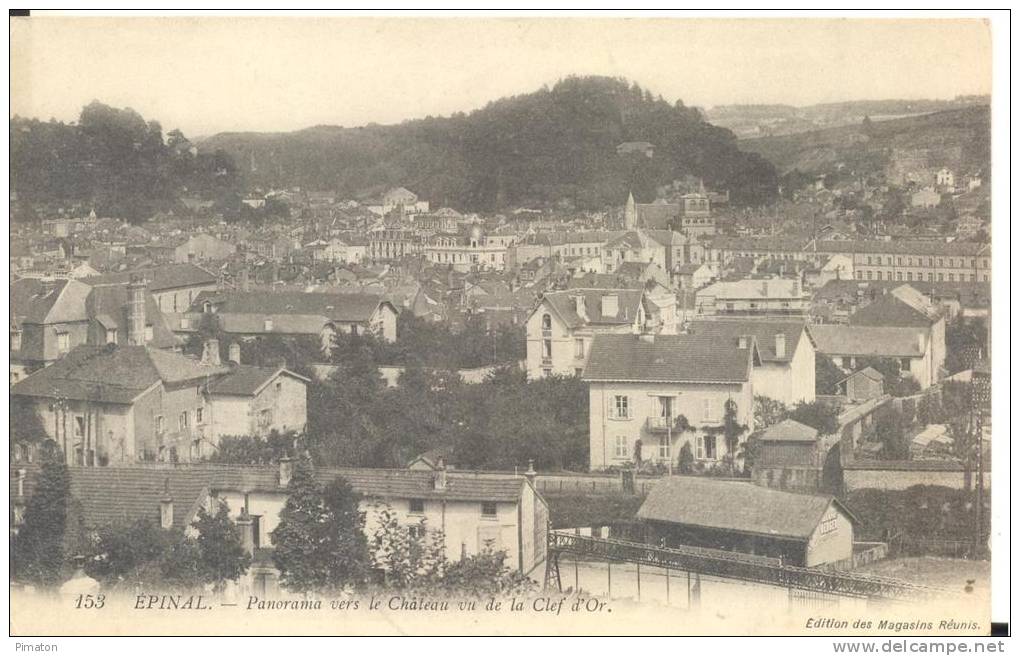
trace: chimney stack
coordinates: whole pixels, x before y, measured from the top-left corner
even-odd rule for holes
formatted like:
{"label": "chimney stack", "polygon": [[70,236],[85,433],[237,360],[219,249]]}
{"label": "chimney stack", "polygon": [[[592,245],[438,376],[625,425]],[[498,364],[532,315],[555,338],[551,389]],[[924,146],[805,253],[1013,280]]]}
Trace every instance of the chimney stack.
{"label": "chimney stack", "polygon": [[215,338],[209,338],[204,341],[201,364],[208,366],[218,366],[221,364],[218,340]]}
{"label": "chimney stack", "polygon": [[145,305],[146,283],[140,276],[133,276],[128,284],[127,335],[127,344],[135,346],[145,345],[146,316]]}
{"label": "chimney stack", "polygon": [[530,458],[528,462],[529,466],[528,469],[525,473],[525,476],[530,483],[534,486],[535,478],[537,474],[534,468],[534,460]]}
{"label": "chimney stack", "polygon": [[575,306],[575,310],[577,314],[583,321],[588,322],[588,316],[586,310],[586,306],[585,297],[582,295],[578,295],[574,297]]}
{"label": "chimney stack", "polygon": [[439,490],[445,490],[447,486],[447,470],[444,457],[438,457],[436,473],[434,479],[434,489]]}
{"label": "chimney stack", "polygon": [[786,336],[784,332],[780,331],[775,334],[775,352],[777,358],[786,358]]}
{"label": "chimney stack", "polygon": [[237,526],[241,543],[246,553],[250,556],[254,555],[254,522],[252,518],[248,513],[246,509],[242,509],[241,513],[235,521]]}
{"label": "chimney stack", "polygon": [[240,345],[236,342],[232,342],[228,348],[228,359],[231,363],[236,364],[241,364],[241,349]]}
{"label": "chimney stack", "polygon": [[279,482],[280,486],[285,488],[289,486],[293,473],[293,460],[289,457],[285,456],[279,459]]}
{"label": "chimney stack", "polygon": [[173,499],[170,492],[169,477],[165,478],[165,490],[164,495],[160,502],[160,524],[163,529],[170,529],[173,525],[173,518],[174,508]]}

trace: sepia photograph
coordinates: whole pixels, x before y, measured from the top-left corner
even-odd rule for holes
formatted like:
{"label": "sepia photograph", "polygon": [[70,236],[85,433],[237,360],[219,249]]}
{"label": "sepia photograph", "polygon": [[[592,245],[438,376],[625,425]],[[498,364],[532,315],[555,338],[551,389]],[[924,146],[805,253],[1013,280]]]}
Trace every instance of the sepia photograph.
{"label": "sepia photograph", "polygon": [[[25,10],[9,17],[9,632],[21,651],[50,651],[46,637],[104,636],[573,635],[896,637],[980,637],[995,652],[992,598],[1010,587],[992,557],[1008,559],[1009,393],[998,396],[993,439],[992,368],[1008,390],[1008,284],[996,292],[1000,352],[992,354],[993,249],[1002,283],[1008,283],[1008,231],[992,246],[993,222],[1008,224],[1007,163],[993,172],[993,153],[1010,133],[992,71],[996,38],[990,20],[976,15],[569,15],[170,13],[101,14]],[[836,652],[862,646],[826,640]]]}

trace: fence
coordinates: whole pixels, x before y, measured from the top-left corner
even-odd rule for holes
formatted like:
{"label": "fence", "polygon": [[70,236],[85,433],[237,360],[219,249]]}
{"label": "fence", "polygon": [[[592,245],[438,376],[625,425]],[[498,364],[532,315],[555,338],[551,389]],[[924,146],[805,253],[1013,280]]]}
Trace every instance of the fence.
{"label": "fence", "polygon": [[[573,474],[569,473],[537,474],[535,481],[535,485],[539,492],[550,494],[614,494],[624,493],[645,496],[665,476],[638,475],[620,472],[603,474]],[[715,480],[750,482],[748,478],[711,477]]]}
{"label": "fence", "polygon": [[891,540],[889,544],[890,553],[895,557],[928,556],[969,559],[987,559],[986,549],[976,548],[974,540],[955,540],[921,537],[896,537]]}

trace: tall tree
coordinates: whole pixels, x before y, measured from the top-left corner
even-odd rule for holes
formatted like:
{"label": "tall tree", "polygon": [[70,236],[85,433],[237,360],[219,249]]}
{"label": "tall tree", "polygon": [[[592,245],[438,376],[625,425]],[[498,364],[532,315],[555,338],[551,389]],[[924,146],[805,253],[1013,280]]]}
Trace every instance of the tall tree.
{"label": "tall tree", "polygon": [[364,517],[356,510],[357,496],[343,482],[330,485],[326,493],[318,486],[310,460],[302,458],[297,461],[288,489],[288,499],[280,515],[280,522],[271,534],[274,545],[273,562],[280,571],[281,585],[296,592],[334,593],[364,584],[369,559],[364,540],[357,537],[363,535]]}
{"label": "tall tree", "polygon": [[23,522],[12,544],[11,562],[13,578],[43,587],[55,587],[66,577],[69,557],[73,555],[66,552],[66,537],[70,500],[70,476],[67,466],[58,455],[47,459],[42,465],[34,492],[27,505]]}
{"label": "tall tree", "polygon": [[214,586],[214,590],[221,590],[227,581],[236,581],[249,567],[251,559],[241,542],[237,527],[229,516],[229,511],[225,502],[220,499],[213,515],[200,506],[197,516],[192,525],[198,532],[196,539],[204,580]]}

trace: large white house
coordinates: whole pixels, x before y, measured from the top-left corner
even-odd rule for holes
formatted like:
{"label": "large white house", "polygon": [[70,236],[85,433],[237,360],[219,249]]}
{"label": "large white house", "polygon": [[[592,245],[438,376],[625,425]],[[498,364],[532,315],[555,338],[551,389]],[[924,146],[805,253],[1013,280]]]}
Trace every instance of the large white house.
{"label": "large white house", "polygon": [[[740,445],[753,430],[753,371],[762,364],[755,337],[746,335],[730,339],[705,332],[699,334],[663,335],[602,334],[595,336],[583,377],[589,384],[590,428],[590,469],[595,470],[634,462],[636,446],[640,439],[642,459],[659,462],[676,462],[682,445],[689,443],[696,460],[711,465],[728,455],[737,457]],[[731,451],[719,430],[724,423],[725,406],[731,401],[735,404],[737,423],[747,427]]]}
{"label": "large white house", "polygon": [[676,303],[673,294],[659,285],[647,288],[605,289],[577,288],[545,294],[527,320],[527,370],[529,378],[534,379],[551,375],[580,375],[583,371],[594,336],[601,334],[626,334],[644,332],[667,334],[675,333],[677,329]]}
{"label": "large white house", "polygon": [[801,321],[769,321],[752,319],[732,320],[703,320],[691,322],[687,328],[690,333],[698,335],[710,335],[724,341],[734,342],[742,336],[754,336],[761,359],[761,366],[753,368],[752,381],[755,395],[761,395],[789,405],[801,402],[812,402],[815,398],[815,348],[807,332],[806,324]]}

